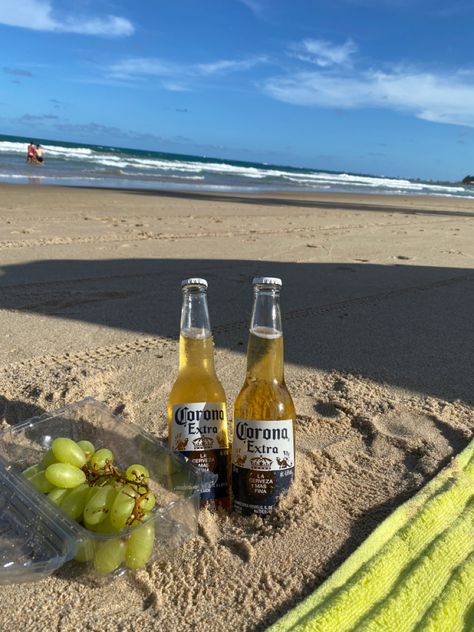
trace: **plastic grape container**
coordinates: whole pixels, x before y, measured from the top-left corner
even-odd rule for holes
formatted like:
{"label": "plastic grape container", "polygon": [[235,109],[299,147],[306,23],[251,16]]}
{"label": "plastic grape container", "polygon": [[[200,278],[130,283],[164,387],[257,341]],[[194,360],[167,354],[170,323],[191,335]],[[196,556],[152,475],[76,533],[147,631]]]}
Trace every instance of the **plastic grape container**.
{"label": "plastic grape container", "polygon": [[[179,454],[173,453],[158,440],[138,426],[115,415],[103,404],[89,398],[52,413],[46,413],[0,432],[0,584],[18,583],[41,580],[67,563],[74,576],[111,579],[129,570],[126,561],[119,557],[114,564],[112,557],[125,548],[131,539],[139,540],[144,531],[154,531],[152,550],[147,552],[146,563],[158,559],[196,534],[202,481],[202,473]],[[99,533],[87,529],[73,519],[33,486],[22,474],[25,469],[40,462],[56,437],[69,437],[75,441],[90,440],[97,449],[107,447],[114,453],[116,466],[125,469],[134,462],[144,465],[150,473],[149,486],[156,498],[156,504],[139,526],[128,527],[113,533]],[[101,555],[106,558],[106,565],[117,566],[109,572],[98,571],[97,558]]]}

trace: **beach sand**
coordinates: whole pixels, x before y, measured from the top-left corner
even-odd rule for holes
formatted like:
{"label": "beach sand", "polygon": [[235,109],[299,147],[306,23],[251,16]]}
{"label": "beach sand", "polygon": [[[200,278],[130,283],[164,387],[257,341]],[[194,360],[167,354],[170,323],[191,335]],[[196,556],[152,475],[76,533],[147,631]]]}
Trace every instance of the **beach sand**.
{"label": "beach sand", "polygon": [[90,586],[74,579],[67,568],[37,584],[2,587],[0,630],[117,631],[261,631],[317,587],[393,509],[416,492],[468,443],[474,432],[472,362],[474,295],[474,204],[468,200],[429,197],[271,194],[255,196],[74,189],[5,185],[0,187],[1,311],[0,410],[3,427],[91,395],[159,437],[166,437],[166,400],[176,373],[181,279],[192,274],[209,280],[209,305],[216,346],[216,368],[227,393],[230,409],[243,380],[254,274],[281,276],[287,382],[297,409],[297,471],[295,485],[268,519],[201,513],[198,536],[167,557],[104,587]]}

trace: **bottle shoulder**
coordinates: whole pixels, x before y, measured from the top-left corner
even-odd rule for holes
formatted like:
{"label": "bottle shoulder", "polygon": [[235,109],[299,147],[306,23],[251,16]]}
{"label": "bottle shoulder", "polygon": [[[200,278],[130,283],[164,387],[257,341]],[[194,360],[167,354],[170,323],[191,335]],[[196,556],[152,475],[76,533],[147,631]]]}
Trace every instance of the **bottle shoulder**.
{"label": "bottle shoulder", "polygon": [[275,382],[260,380],[252,381],[246,380],[236,399],[234,409],[234,418],[240,418],[258,420],[270,420],[295,419],[296,415],[295,406],[288,388],[284,382]]}
{"label": "bottle shoulder", "polygon": [[208,374],[201,374],[197,376],[184,371],[179,373],[174,382],[170,392],[169,401],[170,406],[183,403],[201,402],[208,401],[206,402],[226,403],[225,391],[216,375]]}

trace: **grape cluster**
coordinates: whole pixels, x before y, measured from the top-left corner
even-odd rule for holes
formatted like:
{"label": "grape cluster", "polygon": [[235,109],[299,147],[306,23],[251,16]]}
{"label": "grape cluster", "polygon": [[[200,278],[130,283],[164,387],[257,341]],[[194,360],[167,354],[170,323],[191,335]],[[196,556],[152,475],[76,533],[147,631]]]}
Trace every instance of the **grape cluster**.
{"label": "grape cluster", "polygon": [[148,486],[149,472],[145,466],[137,464],[130,465],[124,472],[115,466],[113,453],[108,448],[95,449],[92,443],[86,440],[76,442],[66,437],[58,437],[53,442],[40,463],[29,467],[22,473],[35,487],[70,516],[92,532],[110,534],[130,527],[137,527],[125,536],[100,541],[88,540],[80,542],[75,559],[85,562],[92,561],[96,571],[103,574],[112,572],[124,563],[128,568],[139,569],[150,559],[154,542],[154,531],[153,520],[137,526],[146,520],[157,501]]}

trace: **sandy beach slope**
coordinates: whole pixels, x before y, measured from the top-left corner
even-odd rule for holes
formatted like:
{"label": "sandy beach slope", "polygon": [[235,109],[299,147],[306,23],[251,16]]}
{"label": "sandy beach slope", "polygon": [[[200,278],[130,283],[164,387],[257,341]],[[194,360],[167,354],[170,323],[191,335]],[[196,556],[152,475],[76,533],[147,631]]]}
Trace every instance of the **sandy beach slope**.
{"label": "sandy beach slope", "polygon": [[40,584],[3,587],[0,630],[117,631],[261,631],[320,584],[396,506],[408,498],[469,442],[474,433],[472,366],[474,295],[474,203],[454,198],[336,195],[216,195],[51,188],[5,185],[0,187],[0,328],[3,337],[0,364],[0,414],[3,427],[45,410],[53,410],[89,394],[158,436],[166,436],[165,403],[176,372],[181,279],[192,274],[207,277],[218,372],[231,407],[243,378],[253,275],[282,276],[287,381],[297,408],[297,482],[272,516],[264,521],[202,512],[198,537],[161,561],[105,587],[89,586],[72,579],[68,568]]}

